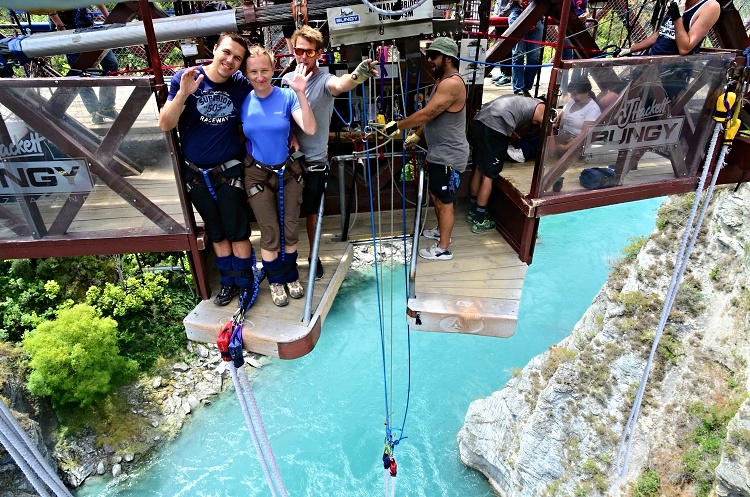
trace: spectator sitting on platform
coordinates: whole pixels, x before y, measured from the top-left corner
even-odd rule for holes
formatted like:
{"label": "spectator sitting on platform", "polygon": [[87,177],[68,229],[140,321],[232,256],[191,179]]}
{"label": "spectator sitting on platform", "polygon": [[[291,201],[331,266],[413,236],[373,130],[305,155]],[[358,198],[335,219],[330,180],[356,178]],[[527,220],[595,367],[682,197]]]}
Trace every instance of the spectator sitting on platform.
{"label": "spectator sitting on platform", "polygon": [[221,288],[214,301],[215,305],[225,306],[241,291],[252,290],[254,279],[251,252],[249,215],[246,196],[242,183],[242,159],[244,155],[241,142],[239,109],[251,86],[239,71],[247,54],[247,42],[235,33],[222,33],[213,51],[212,63],[207,66],[180,69],[172,78],[166,102],[159,115],[159,128],[165,132],[177,127],[185,160],[184,172],[189,198],[203,219],[207,235],[214,249],[216,265],[220,273]]}
{"label": "spectator sitting on platform", "polygon": [[[717,0],[685,0],[685,11],[681,14],[677,2],[671,2],[663,18],[660,28],[645,39],[621,51],[618,56],[623,56],[649,49],[648,55],[690,55],[696,52],[709,31],[719,18],[721,7]],[[676,22],[681,18],[683,22]]]}
{"label": "spectator sitting on platform", "polygon": [[[313,136],[296,131],[295,135],[300,151],[305,154],[304,169],[304,182],[302,212],[305,217],[310,250],[307,262],[312,263],[311,259],[319,207],[326,185],[329,171],[328,152],[329,132],[335,97],[351,90],[372,76],[378,76],[378,72],[375,68],[377,62],[370,60],[362,61],[352,73],[338,77],[326,71],[319,70],[318,63],[323,47],[323,37],[320,31],[306,25],[291,34],[291,42],[297,65],[303,65],[311,76],[306,86],[305,94],[315,117],[317,131]],[[316,263],[315,280],[322,278],[324,271],[320,258]],[[295,78],[295,73],[289,73],[284,76],[284,80]]]}
{"label": "spectator sitting on platform", "polygon": [[[117,119],[118,113],[115,108],[116,86],[104,86],[99,89],[99,99],[92,87],[80,87],[79,94],[85,107],[90,114],[92,124],[103,124],[105,119],[112,120]],[[81,8],[71,10],[59,11],[49,16],[57,31],[83,29],[94,26],[94,19],[90,8]],[[111,50],[107,50],[104,56],[101,60],[100,65],[105,75],[116,72],[120,69],[116,56]],[[65,55],[71,68],[80,54],[76,53]],[[99,4],[98,7],[105,20],[109,14],[105,4]]]}
{"label": "spectator sitting on platform", "polygon": [[600,87],[600,91],[596,98],[597,103],[603,112],[616,102],[620,93],[627,84],[628,80],[621,80],[614,74],[610,75],[604,75],[596,81]]}
{"label": "spectator sitting on platform", "polygon": [[554,152],[561,155],[568,151],[572,145],[573,139],[582,133],[588,124],[594,121],[600,116],[601,111],[594,97],[591,84],[587,77],[571,81],[568,90],[571,97],[558,115],[555,125],[559,128],[554,141]]}
{"label": "spectator sitting on platform", "polygon": [[[271,85],[274,74],[274,54],[263,47],[257,45],[250,47],[245,67],[246,74],[253,88],[242,105],[241,112],[242,128],[247,140],[246,145],[248,153],[244,178],[249,203],[258,222],[261,234],[261,250],[263,267],[268,278],[273,303],[278,306],[286,306],[288,301],[284,285],[288,287],[290,297],[297,299],[304,295],[297,267],[297,247],[299,236],[299,221],[303,190],[302,169],[300,162],[290,155],[290,138],[292,134],[292,118],[303,134],[313,135],[316,131],[315,117],[305,95],[306,86],[312,75],[303,64],[298,65],[292,78],[285,79],[290,88],[281,88]],[[283,225],[279,220],[283,212]]]}

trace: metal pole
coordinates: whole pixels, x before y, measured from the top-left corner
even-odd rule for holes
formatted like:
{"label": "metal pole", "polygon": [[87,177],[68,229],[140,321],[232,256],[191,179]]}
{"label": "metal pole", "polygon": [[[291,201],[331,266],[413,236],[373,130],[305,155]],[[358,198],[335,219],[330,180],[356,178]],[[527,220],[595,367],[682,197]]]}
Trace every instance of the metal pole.
{"label": "metal pole", "polygon": [[312,251],[309,267],[309,275],[303,321],[305,325],[309,324],[311,317],[311,309],[317,265],[317,263],[319,252],[320,238],[322,230],[322,226],[324,210],[325,192],[323,192],[319,206]]}
{"label": "metal pole", "polygon": [[409,298],[415,298],[416,294],[415,284],[416,280],[417,251],[418,247],[418,239],[420,233],[422,202],[424,187],[424,169],[420,167],[419,178],[419,183],[417,195],[417,206],[415,212],[415,218],[412,245],[412,249],[410,265],[409,284]]}

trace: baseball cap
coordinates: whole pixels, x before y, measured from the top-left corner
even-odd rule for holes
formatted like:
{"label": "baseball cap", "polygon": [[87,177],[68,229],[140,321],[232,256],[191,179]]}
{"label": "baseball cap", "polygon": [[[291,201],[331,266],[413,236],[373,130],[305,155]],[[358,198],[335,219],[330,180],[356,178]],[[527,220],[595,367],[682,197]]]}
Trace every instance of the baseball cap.
{"label": "baseball cap", "polygon": [[435,51],[447,56],[457,58],[458,56],[458,47],[456,43],[451,39],[447,37],[438,37],[425,49],[428,51]]}

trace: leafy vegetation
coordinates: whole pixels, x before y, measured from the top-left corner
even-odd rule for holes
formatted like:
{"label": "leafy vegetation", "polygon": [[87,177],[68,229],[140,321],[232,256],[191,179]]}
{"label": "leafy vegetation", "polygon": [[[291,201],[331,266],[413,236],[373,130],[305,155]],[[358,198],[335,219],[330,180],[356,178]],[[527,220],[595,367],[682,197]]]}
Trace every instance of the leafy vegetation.
{"label": "leafy vegetation", "polygon": [[646,469],[638,478],[635,483],[633,494],[634,497],[658,497],[660,488],[660,477],[658,473],[652,469]]}
{"label": "leafy vegetation", "polygon": [[104,397],[120,385],[134,376],[137,371],[137,362],[121,357],[117,344],[117,323],[109,318],[102,318],[97,310],[84,304],[77,304],[71,308],[61,310],[56,320],[43,322],[23,339],[23,348],[29,353],[31,373],[28,378],[28,388],[31,393],[38,396],[49,396],[55,406],[72,404],[82,407],[90,406],[93,401]]}
{"label": "leafy vegetation", "polygon": [[124,358],[136,360],[142,370],[150,368],[159,357],[172,355],[183,348],[185,341],[182,320],[197,302],[189,272],[178,271],[166,272],[146,272],[141,269],[145,266],[180,267],[181,254],[150,254],[115,256],[91,256],[72,258],[27,259],[10,261],[0,261],[0,321],[0,339],[18,343],[27,334],[43,323],[54,319],[61,310],[68,309],[79,303],[85,303],[95,308],[102,317],[112,318],[117,324],[117,346]]}
{"label": "leafy vegetation", "polygon": [[682,476],[685,481],[694,483],[697,497],[705,497],[709,495],[715,483],[715,470],[719,463],[723,445],[727,435],[727,425],[737,411],[740,402],[735,401],[723,406],[706,406],[697,402],[690,407],[688,412],[698,418],[698,423],[691,435],[690,439],[691,447],[682,458],[683,470]]}
{"label": "leafy vegetation", "polygon": [[628,244],[622,251],[626,259],[635,259],[642,248],[645,244],[648,239],[648,236],[640,236],[638,237],[632,237],[628,240]]}

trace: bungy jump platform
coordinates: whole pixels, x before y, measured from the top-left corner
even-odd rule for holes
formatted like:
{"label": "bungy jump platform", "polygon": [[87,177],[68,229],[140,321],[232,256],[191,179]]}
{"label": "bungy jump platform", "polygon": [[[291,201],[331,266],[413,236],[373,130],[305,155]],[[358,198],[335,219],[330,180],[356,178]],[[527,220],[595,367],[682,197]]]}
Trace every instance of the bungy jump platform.
{"label": "bungy jump platform", "polygon": [[[517,322],[521,291],[527,267],[502,237],[495,232],[478,235],[471,233],[469,224],[465,222],[467,207],[461,204],[456,207],[456,223],[452,236],[451,249],[455,257],[449,261],[434,261],[418,258],[418,274],[414,296],[408,300],[407,319],[412,330],[471,334],[498,337],[508,337],[514,334]],[[246,314],[243,326],[243,345],[246,350],[283,359],[296,359],[312,351],[320,337],[326,317],[353,261],[355,244],[365,242],[371,238],[369,225],[361,222],[350,230],[351,241],[337,242],[340,229],[339,216],[326,216],[323,221],[319,254],[325,270],[323,278],[315,282],[309,323],[303,323],[305,299],[290,299],[286,307],[277,307],[272,303],[267,280],[261,283],[256,301]],[[188,339],[201,342],[215,343],[224,323],[230,320],[238,305],[237,297],[228,306],[220,307],[207,300],[202,301],[183,319]],[[302,223],[298,248],[300,277],[303,287],[307,289],[309,270],[304,255],[308,253],[307,237]],[[431,208],[426,211],[426,227],[436,226],[434,212]],[[414,210],[407,213],[407,226],[413,226]],[[383,238],[400,237],[401,233],[380,233]],[[420,248],[435,242],[421,237]],[[212,287],[218,290],[218,274],[212,278]],[[254,228],[253,244],[258,247],[258,231]],[[400,221],[395,225],[400,226],[401,212],[394,212]]]}

